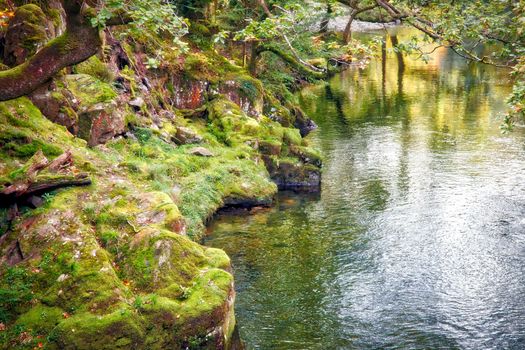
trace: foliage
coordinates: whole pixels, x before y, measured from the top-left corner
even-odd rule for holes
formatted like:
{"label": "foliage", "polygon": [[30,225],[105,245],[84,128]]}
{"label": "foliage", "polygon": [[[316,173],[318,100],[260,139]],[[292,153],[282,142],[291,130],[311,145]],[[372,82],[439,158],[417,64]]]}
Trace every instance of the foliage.
{"label": "foliage", "polygon": [[147,43],[149,51],[154,53],[146,60],[146,65],[150,68],[158,68],[159,64],[167,56],[187,51],[187,44],[181,40],[181,37],[188,33],[189,22],[176,14],[174,6],[161,0],[135,0],[131,1],[117,0],[110,0],[104,2],[102,7],[98,10],[96,15],[91,20],[92,25],[103,28],[112,17],[124,16],[128,17],[132,20],[120,34],[121,39],[128,39],[143,43]]}
{"label": "foliage", "polygon": [[7,9],[3,9],[5,10],[0,10],[0,32],[4,30],[8,25],[9,21],[14,15],[14,11]]}

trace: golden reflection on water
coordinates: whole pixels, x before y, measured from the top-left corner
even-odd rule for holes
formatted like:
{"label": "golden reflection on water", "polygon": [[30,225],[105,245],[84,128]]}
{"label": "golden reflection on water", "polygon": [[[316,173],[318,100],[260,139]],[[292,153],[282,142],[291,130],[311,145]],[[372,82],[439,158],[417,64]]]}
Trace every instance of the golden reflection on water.
{"label": "golden reflection on water", "polygon": [[252,349],[437,349],[525,348],[525,269],[525,143],[522,129],[508,135],[501,135],[499,114],[505,111],[505,99],[510,91],[508,72],[464,61],[444,48],[435,49],[428,64],[411,56],[401,56],[392,50],[392,40],[404,41],[415,33],[401,28],[388,34],[384,51],[363,70],[347,70],[327,83],[306,89],[300,96],[303,108],[320,126],[310,139],[325,155],[322,193],[317,197],[288,194],[280,196],[275,208],[249,216],[223,216],[213,222],[207,244],[225,249],[232,258],[238,294],[236,307],[241,336]]}

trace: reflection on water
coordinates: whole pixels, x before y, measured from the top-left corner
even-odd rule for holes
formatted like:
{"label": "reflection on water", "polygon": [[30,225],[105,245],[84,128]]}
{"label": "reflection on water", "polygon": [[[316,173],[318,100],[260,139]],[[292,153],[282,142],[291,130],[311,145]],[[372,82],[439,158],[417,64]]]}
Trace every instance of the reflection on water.
{"label": "reflection on water", "polygon": [[236,308],[241,336],[250,348],[263,349],[525,349],[525,193],[525,156],[523,132],[501,135],[496,115],[504,109],[504,99],[509,90],[506,74],[485,66],[468,64],[445,49],[436,50],[429,64],[397,55],[389,50],[392,40],[403,41],[404,32],[395,37],[389,36],[384,60],[375,60],[367,69],[346,71],[328,84],[305,90],[301,97],[304,108],[320,126],[310,140],[324,151],[325,159],[322,193],[316,197],[288,194],[280,194],[276,207],[250,215],[223,215],[211,225],[207,244],[225,249],[232,257],[238,294]]}

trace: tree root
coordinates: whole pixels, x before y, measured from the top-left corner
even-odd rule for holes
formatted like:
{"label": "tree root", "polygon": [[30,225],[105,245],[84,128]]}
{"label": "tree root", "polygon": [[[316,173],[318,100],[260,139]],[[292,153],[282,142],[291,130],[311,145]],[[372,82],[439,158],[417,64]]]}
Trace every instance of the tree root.
{"label": "tree root", "polygon": [[91,180],[86,173],[77,173],[73,165],[72,156],[70,150],[64,153],[50,162],[44,155],[42,151],[38,151],[24,166],[11,174],[10,178],[13,179],[11,183],[6,183],[0,184],[0,207],[12,207],[20,204],[24,205],[28,204],[35,207],[40,205],[44,202],[40,200],[39,196],[59,188],[74,186],[85,186],[91,184]]}

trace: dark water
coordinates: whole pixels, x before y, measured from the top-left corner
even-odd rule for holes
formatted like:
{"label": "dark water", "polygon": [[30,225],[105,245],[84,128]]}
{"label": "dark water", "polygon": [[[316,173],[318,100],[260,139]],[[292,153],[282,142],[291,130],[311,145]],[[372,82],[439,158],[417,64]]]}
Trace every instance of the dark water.
{"label": "dark water", "polygon": [[238,294],[236,309],[241,338],[254,349],[525,349],[525,139],[521,128],[509,135],[501,135],[497,114],[504,110],[504,99],[509,90],[506,72],[467,63],[445,50],[437,50],[429,64],[388,53],[385,61],[374,60],[367,69],[346,71],[326,85],[313,87],[301,93],[303,106],[321,127],[310,138],[325,154],[325,164],[322,193],[318,196],[281,194],[275,208],[250,214],[222,215],[211,226],[206,244],[224,249],[232,257]]}

